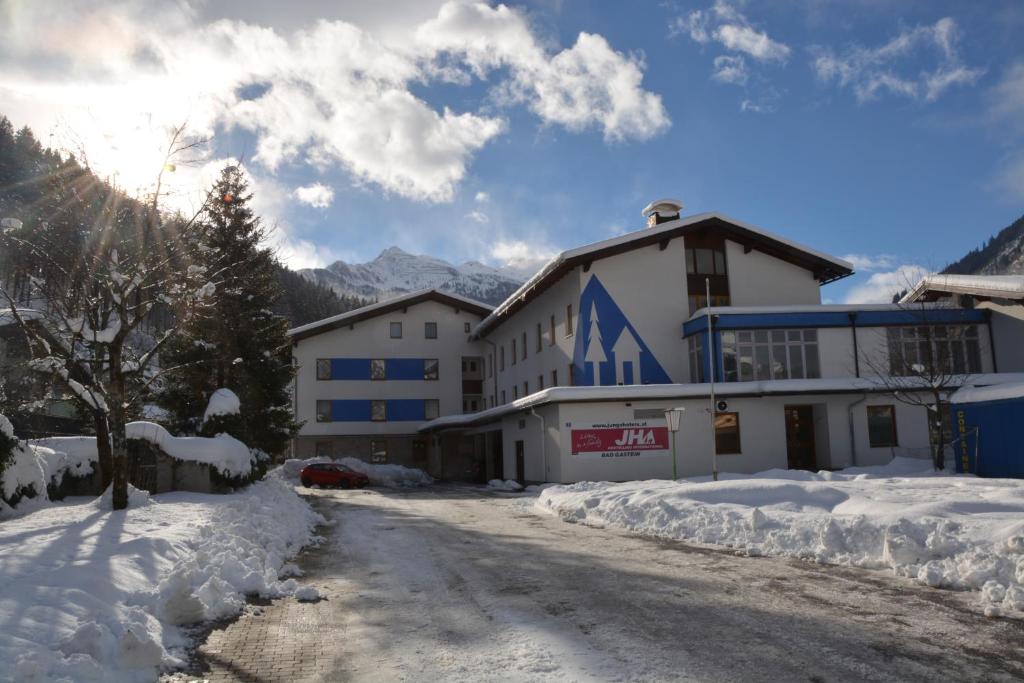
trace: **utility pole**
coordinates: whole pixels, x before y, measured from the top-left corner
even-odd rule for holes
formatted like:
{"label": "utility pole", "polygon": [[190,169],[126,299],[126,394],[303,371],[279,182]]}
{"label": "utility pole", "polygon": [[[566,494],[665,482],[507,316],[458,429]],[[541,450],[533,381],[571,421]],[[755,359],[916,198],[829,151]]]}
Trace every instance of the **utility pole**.
{"label": "utility pole", "polygon": [[705,277],[706,293],[707,335],[707,356],[709,360],[710,398],[712,462],[712,473],[714,482],[718,480],[717,456],[715,420],[717,412],[715,394],[715,375],[716,357],[713,340],[710,287],[710,279]]}

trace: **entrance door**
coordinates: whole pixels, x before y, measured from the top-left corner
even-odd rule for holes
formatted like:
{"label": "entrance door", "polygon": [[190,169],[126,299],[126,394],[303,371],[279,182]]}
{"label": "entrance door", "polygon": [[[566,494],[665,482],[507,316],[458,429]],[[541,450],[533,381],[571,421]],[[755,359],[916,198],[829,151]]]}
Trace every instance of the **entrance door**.
{"label": "entrance door", "polygon": [[788,467],[791,469],[816,470],[815,435],[814,431],[813,406],[785,406],[785,410]]}
{"label": "entrance door", "polygon": [[515,441],[516,474],[516,481],[522,485],[525,485],[525,454],[524,441]]}

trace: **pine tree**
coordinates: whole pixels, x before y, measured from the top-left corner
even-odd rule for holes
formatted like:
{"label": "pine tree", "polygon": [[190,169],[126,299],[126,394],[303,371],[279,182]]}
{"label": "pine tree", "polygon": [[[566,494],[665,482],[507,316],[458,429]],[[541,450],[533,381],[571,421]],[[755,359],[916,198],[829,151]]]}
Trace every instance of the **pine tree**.
{"label": "pine tree", "polygon": [[251,447],[276,456],[284,451],[297,426],[291,418],[289,385],[293,375],[287,319],[272,312],[282,294],[278,276],[279,266],[270,251],[260,246],[267,232],[250,207],[251,194],[241,168],[227,165],[214,185],[214,198],[206,212],[201,251],[206,256],[205,271],[215,289],[207,315],[197,317],[173,347],[160,358],[164,369],[173,368],[157,400],[171,414],[170,427],[180,433],[204,434],[219,427],[218,423],[203,426],[202,419],[209,398],[217,388],[229,388],[240,397],[241,412],[235,436]]}

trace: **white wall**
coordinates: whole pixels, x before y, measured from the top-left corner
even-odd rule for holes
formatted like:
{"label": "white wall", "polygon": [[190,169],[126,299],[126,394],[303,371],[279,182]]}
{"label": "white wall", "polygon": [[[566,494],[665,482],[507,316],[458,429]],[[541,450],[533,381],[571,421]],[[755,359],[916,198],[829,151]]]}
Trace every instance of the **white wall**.
{"label": "white wall", "polygon": [[[422,398],[439,400],[440,415],[460,414],[462,410],[462,385],[461,360],[463,356],[484,356],[484,344],[467,342],[466,321],[473,327],[480,322],[479,315],[434,301],[426,301],[353,324],[352,330],[347,326],[303,339],[293,346],[293,356],[297,365],[296,388],[296,420],[305,421],[299,436],[370,434],[375,435],[412,434],[420,426],[420,422],[316,422],[316,400]],[[316,379],[316,362],[317,358],[437,358],[439,362],[439,379],[435,381],[394,380],[374,381]],[[428,321],[437,322],[438,339],[425,339],[423,324]],[[390,339],[390,325],[392,321],[403,323],[403,339]]]}
{"label": "white wall", "polygon": [[978,305],[978,308],[987,308],[992,310],[991,316],[992,331],[996,348],[996,363],[1000,372],[1024,372],[1024,305],[1006,306],[986,302]]}
{"label": "white wall", "polygon": [[744,253],[744,247],[737,243],[726,240],[726,261],[729,279],[730,301],[733,306],[820,304],[820,286],[812,272],[754,249],[748,253]]}

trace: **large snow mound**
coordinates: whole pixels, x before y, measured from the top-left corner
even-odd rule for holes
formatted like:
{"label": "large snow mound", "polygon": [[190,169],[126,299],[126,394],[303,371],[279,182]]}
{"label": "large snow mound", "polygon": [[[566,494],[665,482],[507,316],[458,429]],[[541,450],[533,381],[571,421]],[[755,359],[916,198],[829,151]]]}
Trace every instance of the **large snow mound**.
{"label": "large snow mound", "polygon": [[293,483],[298,483],[301,470],[310,464],[323,463],[337,463],[368,476],[371,485],[395,488],[399,487],[425,485],[433,483],[433,478],[422,470],[394,464],[374,464],[352,457],[333,458],[322,456],[305,459],[288,459],[275,471],[277,475]]}
{"label": "large snow mound", "polygon": [[[248,476],[252,470],[254,455],[244,443],[227,434],[219,434],[214,437],[175,437],[159,424],[143,421],[137,421],[126,424],[126,436],[130,439],[143,439],[151,442],[172,458],[211,465],[227,477]],[[73,437],[57,437],[34,440],[34,444],[44,446],[65,453],[76,462],[95,462],[98,458],[95,436],[77,436]]]}
{"label": "large snow mound", "polygon": [[724,475],[718,483],[704,479],[671,481],[655,480],[624,483],[586,482],[543,489],[534,506],[570,522],[616,527],[642,534],[738,548],[750,554],[791,556],[824,563],[890,570],[930,586],[980,591],[987,613],[1024,611],[1024,481],[934,474],[917,460],[897,459],[891,466],[819,473],[775,470],[754,475]]}
{"label": "large snow mound", "polygon": [[273,596],[292,594],[299,588],[295,579],[286,579],[279,573],[301,547],[317,540],[312,529],[323,520],[283,481],[262,481],[229,496],[178,492],[151,496],[147,504],[112,513],[99,500],[77,498],[0,525],[0,683],[55,680],[121,682],[154,681],[160,671],[182,665],[188,640],[182,625],[234,615],[243,607],[245,593]]}

